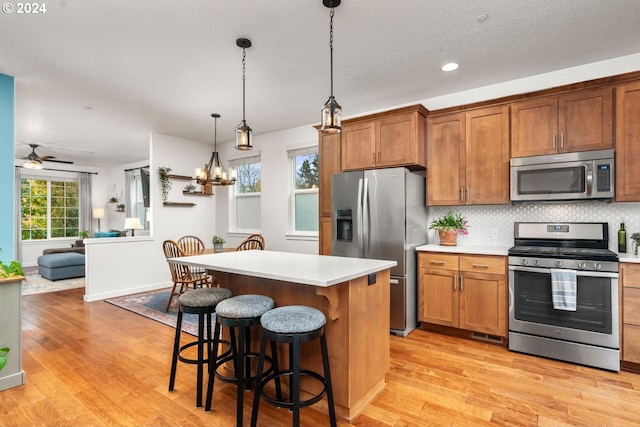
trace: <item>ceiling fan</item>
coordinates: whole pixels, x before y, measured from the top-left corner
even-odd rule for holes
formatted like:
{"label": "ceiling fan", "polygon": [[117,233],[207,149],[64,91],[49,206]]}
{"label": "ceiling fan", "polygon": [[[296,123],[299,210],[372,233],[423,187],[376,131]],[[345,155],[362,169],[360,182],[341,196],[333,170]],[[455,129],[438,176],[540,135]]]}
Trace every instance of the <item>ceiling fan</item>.
{"label": "ceiling fan", "polygon": [[28,144],[32,148],[32,152],[26,157],[23,156],[17,157],[26,160],[22,167],[33,169],[42,169],[42,161],[61,163],[66,164],[73,164],[73,162],[71,161],[55,160],[55,156],[39,156],[35,151],[39,144]]}

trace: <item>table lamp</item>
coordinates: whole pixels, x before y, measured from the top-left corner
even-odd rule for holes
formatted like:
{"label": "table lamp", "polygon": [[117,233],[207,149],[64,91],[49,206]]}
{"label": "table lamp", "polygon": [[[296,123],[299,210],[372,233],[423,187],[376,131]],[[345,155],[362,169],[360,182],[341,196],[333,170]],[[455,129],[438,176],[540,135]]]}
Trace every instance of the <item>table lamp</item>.
{"label": "table lamp", "polygon": [[124,228],[125,230],[130,229],[132,232],[132,238],[134,235],[134,230],[136,229],[140,229],[142,228],[138,217],[132,217],[130,218],[125,218]]}
{"label": "table lamp", "polygon": [[98,233],[100,232],[101,226],[101,219],[104,218],[104,212],[105,214],[104,208],[95,208],[93,209],[93,213],[92,217],[97,219],[97,225]]}

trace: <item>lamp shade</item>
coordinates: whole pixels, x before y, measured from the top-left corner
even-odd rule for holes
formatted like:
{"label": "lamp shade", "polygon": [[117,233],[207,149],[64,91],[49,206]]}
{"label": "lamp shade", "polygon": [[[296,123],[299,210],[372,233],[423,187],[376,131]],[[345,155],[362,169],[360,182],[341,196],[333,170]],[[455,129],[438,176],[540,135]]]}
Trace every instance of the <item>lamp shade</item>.
{"label": "lamp shade", "polygon": [[92,212],[93,212],[93,218],[97,218],[100,219],[104,218],[105,212],[104,208],[94,208]]}
{"label": "lamp shade", "polygon": [[138,217],[133,217],[129,218],[125,218],[124,229],[140,229],[142,228]]}

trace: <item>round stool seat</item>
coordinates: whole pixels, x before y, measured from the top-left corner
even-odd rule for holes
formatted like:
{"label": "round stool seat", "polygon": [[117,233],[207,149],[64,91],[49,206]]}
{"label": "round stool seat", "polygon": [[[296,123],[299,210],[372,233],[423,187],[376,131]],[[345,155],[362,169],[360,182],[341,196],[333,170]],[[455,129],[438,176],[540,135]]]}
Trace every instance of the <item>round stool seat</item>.
{"label": "round stool seat", "polygon": [[285,306],[276,308],[265,313],[261,318],[261,324],[264,329],[281,334],[294,334],[310,332],[320,329],[326,324],[326,317],[321,311],[315,308],[306,306],[292,305],[294,306]]}
{"label": "round stool seat", "polygon": [[274,302],[272,298],[261,295],[245,294],[226,299],[218,304],[216,308],[216,312],[217,316],[235,319],[256,318],[261,316],[270,310],[274,308]]}
{"label": "round stool seat", "polygon": [[201,288],[197,289],[191,290],[180,295],[178,301],[181,306],[197,308],[212,307],[216,307],[220,302],[229,298],[232,296],[232,292],[228,289],[224,288]]}

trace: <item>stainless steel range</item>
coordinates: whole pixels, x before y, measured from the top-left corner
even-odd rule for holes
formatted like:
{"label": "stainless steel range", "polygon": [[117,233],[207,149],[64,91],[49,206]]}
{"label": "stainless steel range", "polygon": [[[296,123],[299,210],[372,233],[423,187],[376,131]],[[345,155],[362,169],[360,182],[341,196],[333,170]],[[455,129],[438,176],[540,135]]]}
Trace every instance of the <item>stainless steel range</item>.
{"label": "stainless steel range", "polygon": [[[616,371],[620,370],[618,306],[618,255],[608,249],[608,223],[515,223],[514,229],[515,245],[509,251],[509,349],[515,351]],[[573,298],[568,307],[560,304],[565,292]],[[558,293],[557,288],[559,277],[563,280],[562,285],[567,287]]]}

